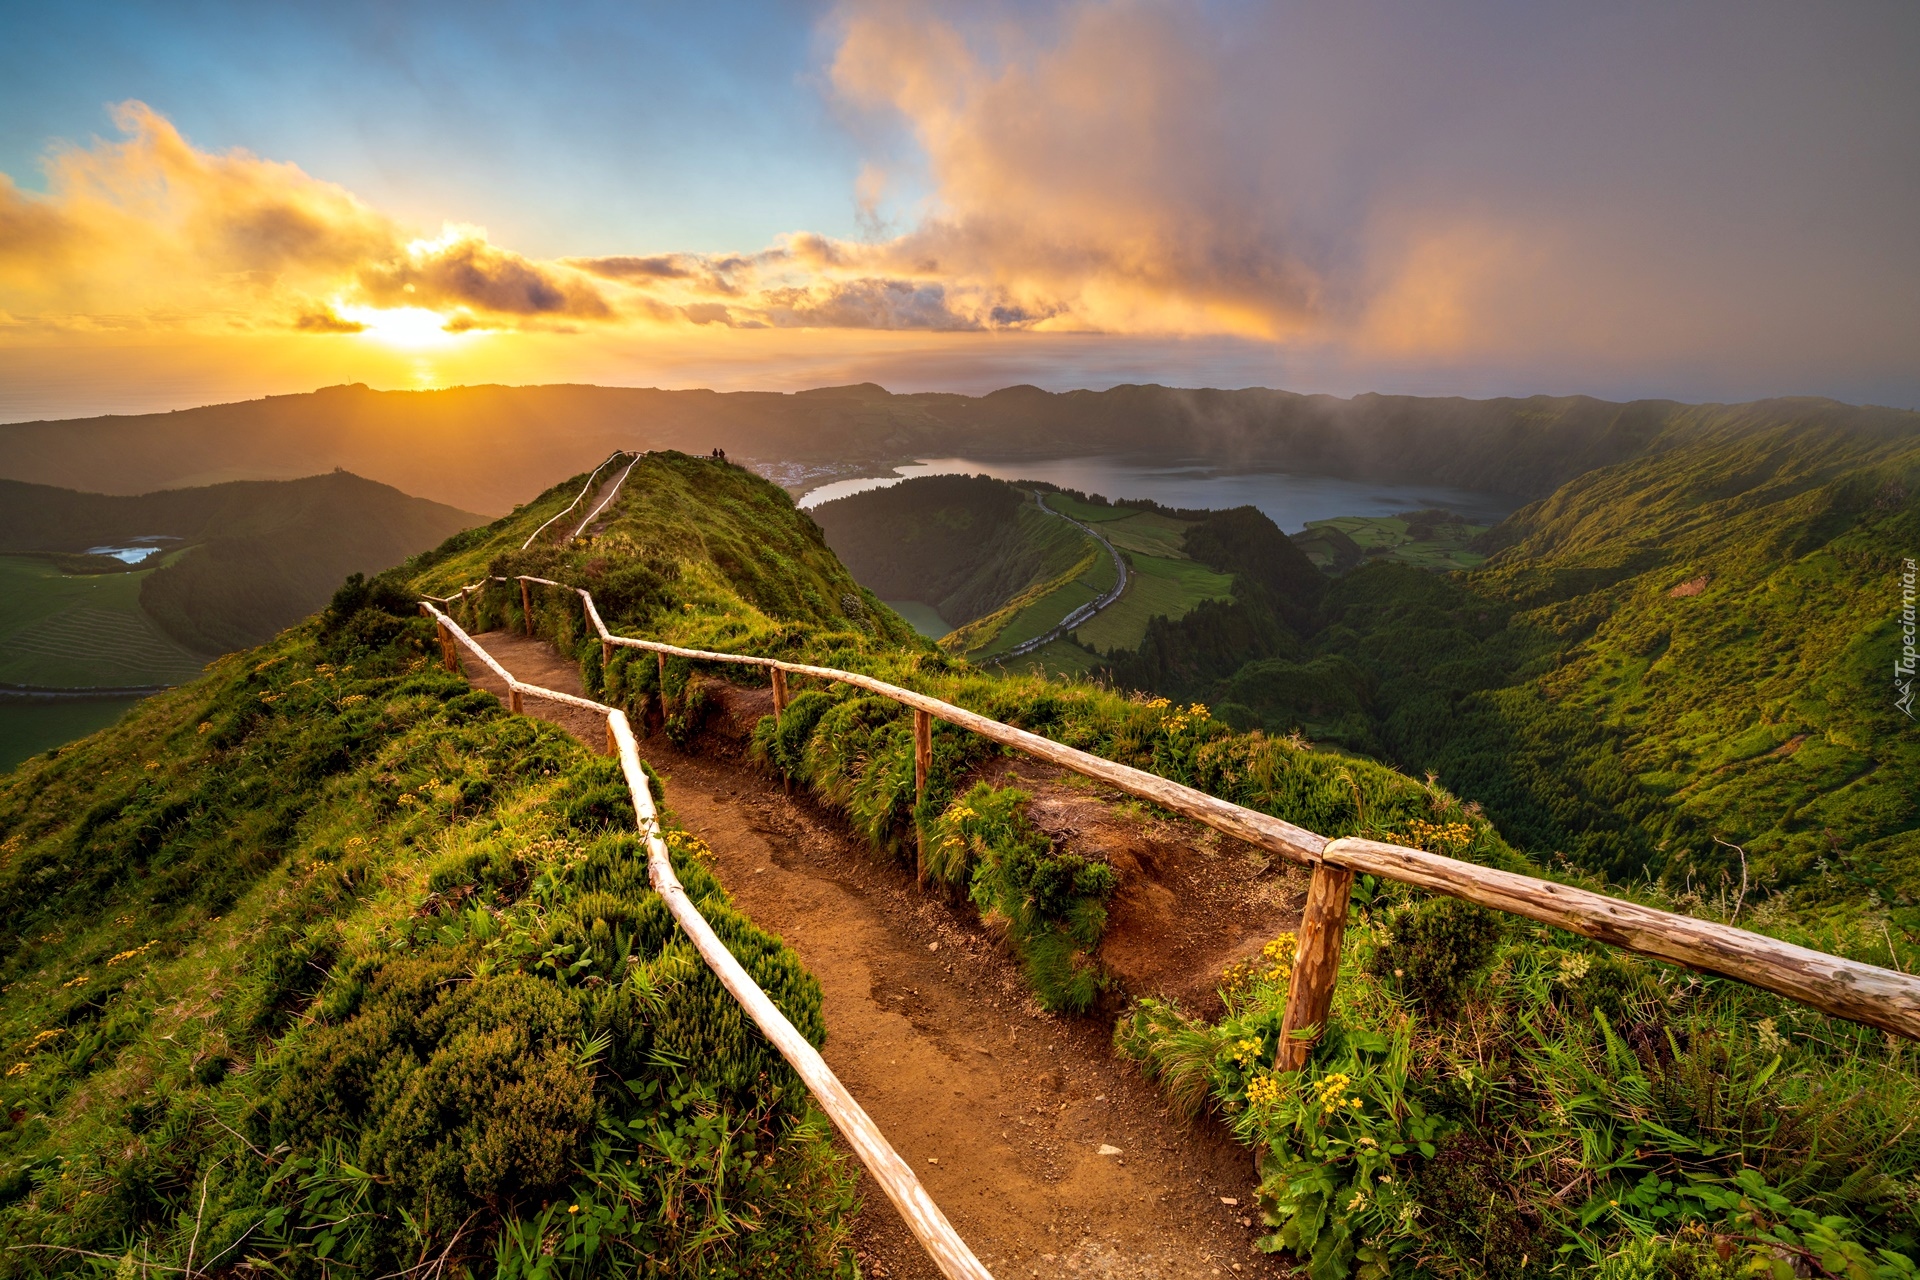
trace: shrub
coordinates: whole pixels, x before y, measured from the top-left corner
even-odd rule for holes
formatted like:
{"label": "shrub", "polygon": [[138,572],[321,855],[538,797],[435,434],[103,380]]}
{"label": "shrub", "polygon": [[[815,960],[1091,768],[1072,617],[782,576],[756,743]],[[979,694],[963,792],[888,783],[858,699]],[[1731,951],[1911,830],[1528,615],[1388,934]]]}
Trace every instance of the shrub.
{"label": "shrub", "polygon": [[1091,955],[1106,924],[1105,905],[1116,884],[1112,868],[1074,854],[1055,852],[1051,839],[1032,824],[1027,812],[1031,797],[1022,791],[979,783],[929,825],[925,835],[928,872],[950,884],[966,884],[972,901],[984,916],[1005,918],[1010,939],[1021,955],[1030,981],[1044,1007],[1079,1012],[1089,1008],[1106,981]]}
{"label": "shrub", "polygon": [[1502,932],[1502,923],[1494,913],[1452,897],[1435,897],[1419,903],[1399,906],[1386,919],[1387,942],[1373,954],[1372,971],[1393,984],[1426,1013],[1443,1018],[1457,1008],[1469,986],[1490,964]]}

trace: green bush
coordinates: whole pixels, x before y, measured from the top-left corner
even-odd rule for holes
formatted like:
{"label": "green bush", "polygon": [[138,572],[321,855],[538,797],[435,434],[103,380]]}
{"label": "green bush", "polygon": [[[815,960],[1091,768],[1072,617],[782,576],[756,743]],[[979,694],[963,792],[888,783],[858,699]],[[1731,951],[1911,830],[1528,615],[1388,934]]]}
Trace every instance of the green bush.
{"label": "green bush", "polygon": [[1022,957],[1029,980],[1044,1007],[1074,1012],[1086,1011],[1106,982],[1092,954],[1106,923],[1106,903],[1116,884],[1112,868],[1074,854],[1055,852],[1051,839],[1032,824],[1027,812],[1032,797],[1022,791],[979,783],[926,827],[926,871],[949,884],[965,884],[972,901],[984,917],[1006,920],[1010,940]]}
{"label": "green bush", "polygon": [[1434,897],[1418,903],[1403,905],[1391,912],[1385,921],[1386,941],[1373,953],[1372,972],[1390,982],[1426,1014],[1445,1018],[1459,1006],[1470,985],[1489,966],[1502,933],[1501,920],[1495,913],[1452,897]]}

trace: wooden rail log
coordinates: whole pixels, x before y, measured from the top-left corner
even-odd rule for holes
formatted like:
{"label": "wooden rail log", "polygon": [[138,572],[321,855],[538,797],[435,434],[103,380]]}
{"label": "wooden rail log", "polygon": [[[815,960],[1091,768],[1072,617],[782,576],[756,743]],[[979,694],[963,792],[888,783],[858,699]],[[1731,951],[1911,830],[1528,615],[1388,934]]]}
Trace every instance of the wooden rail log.
{"label": "wooden rail log", "polygon": [[1827,1013],[1920,1040],[1920,979],[1892,970],[1864,964],[1747,931],[1649,907],[1570,886],[1462,862],[1431,853],[1366,839],[1342,838],[1327,845],[1324,859],[1352,871],[1382,876],[1550,925],[1615,947],[1770,990]]}
{"label": "wooden rail log", "polygon": [[507,683],[514,710],[519,712],[523,694],[592,709],[606,717],[609,752],[619,758],[646,846],[650,881],[704,960],[761,1031],[794,1069],[901,1215],[905,1222],[947,1280],[994,1280],[873,1121],[808,1042],[732,955],[684,891],[673,871],[631,727],[623,713],[598,702],[519,681],[505,670],[476,640],[432,605],[423,602],[422,610],[435,619],[451,650],[453,640],[465,646]]}
{"label": "wooden rail log", "polygon": [[738,962],[689,899],[673,871],[632,732],[623,713],[612,709],[607,715],[647,847],[650,880],[710,968],[798,1074],[872,1174],[945,1277],[951,1280],[992,1280],[990,1272],[981,1264],[874,1122],[814,1049]]}

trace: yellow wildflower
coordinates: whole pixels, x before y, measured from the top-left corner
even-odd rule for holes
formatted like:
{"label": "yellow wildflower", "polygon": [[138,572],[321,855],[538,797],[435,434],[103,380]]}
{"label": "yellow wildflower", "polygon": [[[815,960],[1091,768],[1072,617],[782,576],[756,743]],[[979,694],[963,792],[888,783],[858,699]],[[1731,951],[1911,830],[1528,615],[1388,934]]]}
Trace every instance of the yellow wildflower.
{"label": "yellow wildflower", "polygon": [[1251,1105],[1266,1105],[1277,1101],[1281,1093],[1281,1086],[1277,1077],[1271,1074],[1261,1074],[1249,1081],[1247,1088],[1247,1099]]}

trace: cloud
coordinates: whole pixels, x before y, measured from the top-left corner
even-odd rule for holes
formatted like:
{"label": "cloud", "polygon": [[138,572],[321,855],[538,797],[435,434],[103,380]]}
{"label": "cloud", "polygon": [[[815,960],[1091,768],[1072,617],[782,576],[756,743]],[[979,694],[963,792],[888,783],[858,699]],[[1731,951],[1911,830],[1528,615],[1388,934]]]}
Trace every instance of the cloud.
{"label": "cloud", "polygon": [[128,327],[285,326],[309,333],[359,332],[366,327],[338,317],[336,307],[356,304],[454,308],[507,321],[556,317],[605,321],[616,312],[585,275],[561,264],[538,263],[488,242],[483,230],[460,225],[428,241],[339,186],[313,177],[294,165],[265,160],[239,150],[216,155],[193,147],[168,120],[140,102],[127,102],[112,110],[124,139],[56,147],[46,160],[46,194],[23,192],[9,177],[0,174],[0,306],[55,328],[112,316]]}
{"label": "cloud", "polygon": [[467,307],[502,316],[562,316],[593,319],[608,319],[614,311],[602,295],[572,267],[536,263],[489,243],[482,228],[450,227],[438,240],[413,242],[401,256],[361,267],[358,278],[362,290],[375,304],[392,306]]}
{"label": "cloud", "polygon": [[[854,237],[800,227],[765,243],[706,253],[641,242],[607,255],[542,258],[517,252],[472,226],[420,229],[286,162],[198,149],[141,103],[115,109],[124,137],[51,151],[42,195],[0,176],[0,324],[12,335],[145,328],[303,335],[491,332],[549,351],[604,343],[746,352],[865,342],[872,351],[997,350],[1013,369],[1033,351],[1151,350],[1126,377],[1172,376],[1168,350],[1231,349],[1233,377],[1258,350],[1276,377],[1308,385],[1462,389],[1743,388],[1750,394],[1911,382],[1920,327],[1919,244],[1901,217],[1920,197],[1908,120],[1918,92],[1897,55],[1914,23],[1766,0],[1740,21],[1708,8],[1533,10],[1471,0],[1449,11],[1364,0],[1341,6],[1221,6],[1206,0],[1066,0],[1023,7],[847,0],[824,20],[822,86],[861,154],[847,193]],[[988,332],[1030,335],[1021,341],[978,342]]]}
{"label": "cloud", "polygon": [[337,334],[348,334],[364,332],[368,328],[367,324],[338,316],[330,309],[325,308],[302,313],[294,321],[294,328],[303,332]]}

